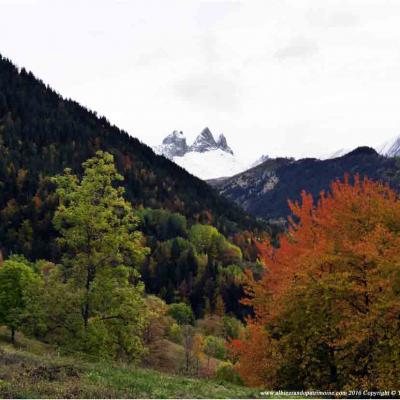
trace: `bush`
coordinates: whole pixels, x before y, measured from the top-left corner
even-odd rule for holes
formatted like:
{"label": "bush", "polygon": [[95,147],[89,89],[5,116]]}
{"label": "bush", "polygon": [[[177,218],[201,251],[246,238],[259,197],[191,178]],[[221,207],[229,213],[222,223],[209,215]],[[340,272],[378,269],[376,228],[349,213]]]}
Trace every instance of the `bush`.
{"label": "bush", "polygon": [[227,353],[227,349],[225,345],[225,340],[221,338],[213,336],[206,336],[204,342],[204,353],[210,357],[213,357],[222,360],[226,357]]}
{"label": "bush", "polygon": [[230,362],[222,362],[217,366],[215,375],[216,379],[222,381],[232,383],[238,385],[243,385],[243,383],[239,375],[235,370],[233,364]]}
{"label": "bush", "polygon": [[183,338],[183,334],[181,326],[176,323],[174,323],[169,327],[168,332],[168,338],[173,342],[178,344],[182,344]]}

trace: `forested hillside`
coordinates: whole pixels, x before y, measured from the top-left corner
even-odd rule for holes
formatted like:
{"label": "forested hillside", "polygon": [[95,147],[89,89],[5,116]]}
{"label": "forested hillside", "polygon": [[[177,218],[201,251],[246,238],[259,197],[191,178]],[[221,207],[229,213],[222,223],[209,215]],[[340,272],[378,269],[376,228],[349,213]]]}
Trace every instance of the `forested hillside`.
{"label": "forested hillside", "polygon": [[184,215],[190,222],[211,223],[227,235],[256,225],[255,221],[242,212],[240,208],[221,198],[206,184],[165,158],[154,154],[150,148],[125,132],[110,124],[104,117],[100,117],[71,100],[65,100],[54,91],[24,69],[19,70],[9,61],[0,56],[0,210],[0,240],[3,253],[21,252],[34,258],[48,256],[53,234],[49,218],[54,208],[54,200],[51,196],[52,186],[46,178],[62,172],[66,166],[80,173],[82,162],[94,155],[95,151],[101,149],[113,153],[119,171],[125,178],[126,197],[136,207],[164,208]]}
{"label": "forested hillside", "polygon": [[[214,310],[217,301],[224,303],[227,311],[243,318],[245,308],[238,302],[243,294],[239,277],[247,266],[256,266],[257,254],[254,232],[262,236],[262,225],[231,202],[222,198],[210,187],[164,157],[155,155],[151,149],[95,114],[73,101],[64,99],[24,69],[20,71],[8,60],[0,57],[0,250],[4,258],[12,254],[20,254],[31,260],[45,259],[54,262],[61,262],[62,250],[56,241],[57,235],[53,222],[54,214],[59,201],[52,178],[67,168],[80,175],[82,171],[82,163],[101,149],[112,154],[118,171],[123,177],[124,196],[132,205],[140,220],[140,229],[145,233],[145,240],[150,252],[141,265],[141,272],[148,292],[158,295],[168,302],[189,301],[197,317]],[[208,243],[205,247],[199,245],[198,235],[207,237]]]}

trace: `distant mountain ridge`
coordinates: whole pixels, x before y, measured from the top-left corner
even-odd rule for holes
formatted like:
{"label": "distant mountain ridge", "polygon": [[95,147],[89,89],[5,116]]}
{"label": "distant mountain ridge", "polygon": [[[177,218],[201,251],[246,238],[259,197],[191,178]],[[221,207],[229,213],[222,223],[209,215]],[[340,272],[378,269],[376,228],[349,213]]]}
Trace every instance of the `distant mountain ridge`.
{"label": "distant mountain ridge", "polygon": [[[378,146],[375,147],[375,150],[380,154],[387,157],[396,157],[400,156],[400,136],[396,136]],[[328,159],[340,157],[347,154],[353,150],[350,148],[341,148],[332,153],[327,154],[320,157],[319,158],[323,160]]]}
{"label": "distant mountain ridge", "polygon": [[300,195],[303,190],[313,195],[316,200],[322,190],[329,190],[330,183],[336,179],[343,179],[346,172],[351,176],[358,174],[362,177],[367,176],[372,179],[388,182],[395,190],[400,190],[400,164],[397,159],[380,155],[376,150],[368,147],[360,147],[340,157],[323,160],[309,158],[297,160],[285,158],[268,159],[263,163],[253,168],[229,178],[211,180],[207,181],[216,188],[225,197],[238,203],[247,211],[253,215],[268,220],[275,220],[285,218],[290,214],[287,200],[300,200]]}

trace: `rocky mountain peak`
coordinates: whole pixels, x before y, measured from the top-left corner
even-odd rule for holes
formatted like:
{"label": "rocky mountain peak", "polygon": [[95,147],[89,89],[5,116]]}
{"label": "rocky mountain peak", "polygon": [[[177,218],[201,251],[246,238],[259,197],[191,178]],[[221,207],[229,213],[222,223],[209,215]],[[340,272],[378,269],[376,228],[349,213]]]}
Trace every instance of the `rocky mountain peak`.
{"label": "rocky mountain peak", "polygon": [[196,138],[192,145],[188,146],[186,138],[182,131],[175,130],[163,139],[162,144],[154,147],[154,151],[158,154],[163,155],[172,160],[176,157],[183,157],[188,153],[204,153],[215,150],[221,150],[231,156],[235,155],[229,146],[226,137],[222,134],[219,136],[217,142],[212,133],[208,127],[206,126]]}
{"label": "rocky mountain peak", "polygon": [[228,145],[226,137],[222,134],[221,133],[217,141],[217,146],[218,148],[231,154],[233,154],[233,153],[232,149]]}
{"label": "rocky mountain peak", "polygon": [[172,159],[175,157],[180,157],[185,155],[188,150],[188,146],[186,141],[186,137],[184,135],[182,131],[175,130],[164,139],[161,146],[158,146],[154,149],[156,153],[161,154],[170,159]]}
{"label": "rocky mountain peak", "polygon": [[182,131],[180,131],[174,130],[173,132],[164,138],[162,143],[164,144],[177,143],[185,142],[186,144],[186,139]]}
{"label": "rocky mountain peak", "polygon": [[217,144],[211,132],[208,127],[207,127],[202,130],[202,131],[197,137],[194,142],[190,147],[189,151],[198,152],[202,153],[208,151],[218,148]]}

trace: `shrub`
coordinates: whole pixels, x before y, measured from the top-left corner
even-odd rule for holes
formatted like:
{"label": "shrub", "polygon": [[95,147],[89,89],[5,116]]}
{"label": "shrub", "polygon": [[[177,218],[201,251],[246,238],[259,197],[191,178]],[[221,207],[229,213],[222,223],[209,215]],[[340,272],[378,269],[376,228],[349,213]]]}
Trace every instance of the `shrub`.
{"label": "shrub", "polygon": [[222,381],[232,383],[238,385],[243,385],[243,383],[239,375],[235,370],[233,365],[231,362],[227,361],[228,362],[222,362],[217,366],[215,376],[216,379]]}

